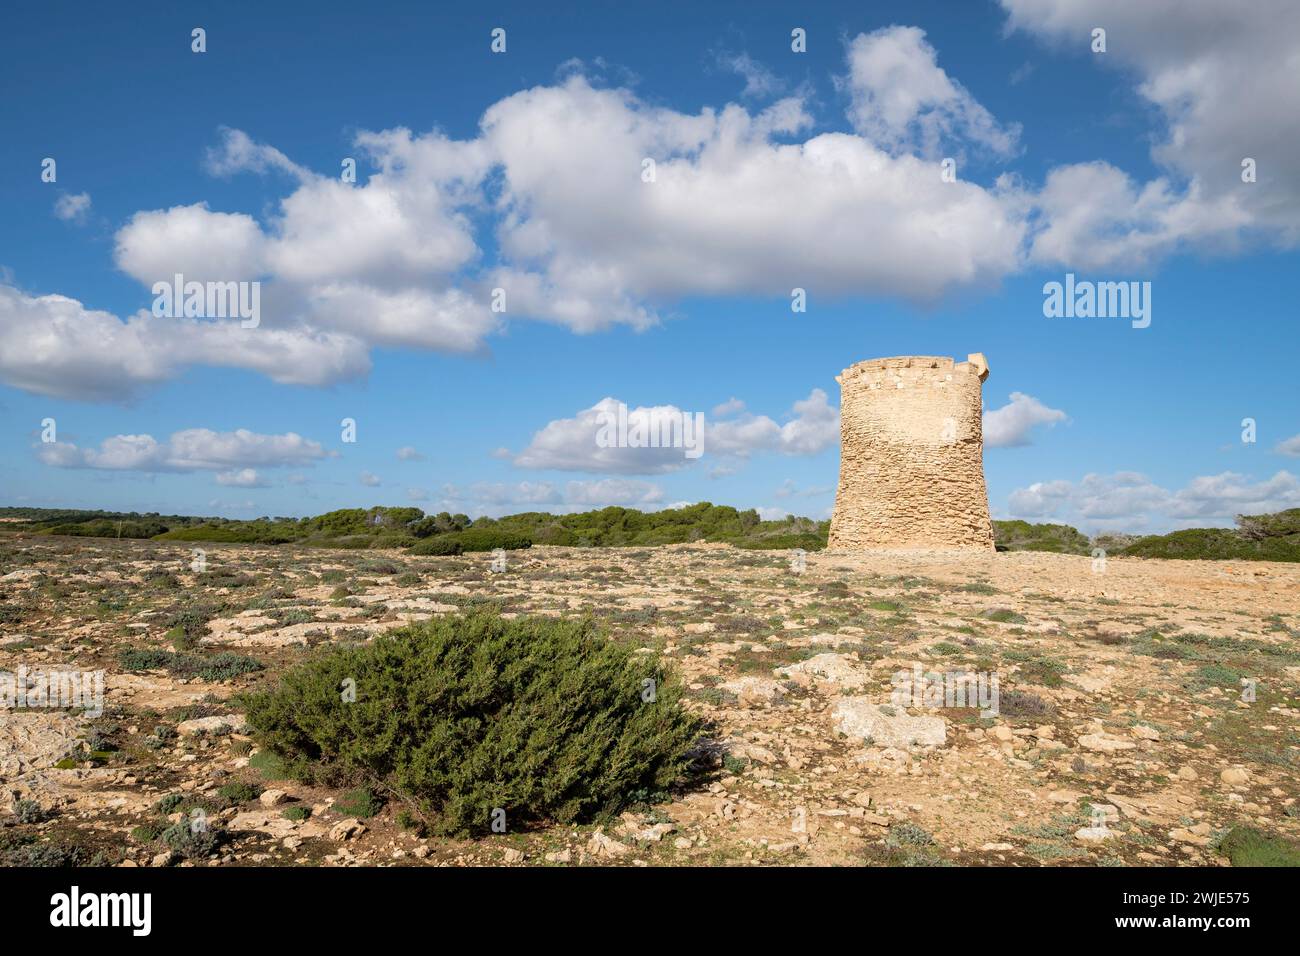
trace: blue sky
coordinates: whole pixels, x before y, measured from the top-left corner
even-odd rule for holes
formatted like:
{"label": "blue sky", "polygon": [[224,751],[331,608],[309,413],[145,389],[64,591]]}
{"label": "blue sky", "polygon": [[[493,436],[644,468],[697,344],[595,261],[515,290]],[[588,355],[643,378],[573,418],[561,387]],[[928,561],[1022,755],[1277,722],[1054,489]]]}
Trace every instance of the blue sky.
{"label": "blue sky", "polygon": [[[993,516],[1067,521],[1091,531],[1230,524],[1232,514],[1300,506],[1300,408],[1294,371],[1296,242],[1300,239],[1300,17],[1283,2],[1254,4],[1226,23],[1214,4],[1190,2],[1179,19],[1117,0],[1005,0],[989,3],[604,5],[561,13],[524,3],[458,13],[412,4],[144,4],[129,18],[92,5],[56,3],[10,10],[0,45],[0,422],[0,503],[257,517],[391,503],[478,514],[702,501],[829,517],[838,467],[835,374],[860,359],[903,354],[989,357],[985,461]],[[705,455],[597,453],[589,411],[604,399],[705,414]],[[152,283],[179,270],[195,280],[261,282],[262,324],[152,317]],[[1151,326],[1135,329],[1127,318],[1045,318],[1043,285],[1070,272],[1085,280],[1151,283]],[[791,312],[791,288],[807,289],[807,311]],[[356,183],[339,182],[343,158],[356,159]],[[486,307],[494,287],[508,295],[504,314]],[[357,442],[341,441],[341,419],[357,421]],[[205,29],[207,52],[191,51],[192,28]],[[941,162],[956,159],[957,183],[942,182]],[[1242,182],[1243,157],[1256,160],[1257,181]],[[656,182],[642,181],[643,157],[657,161]],[[489,49],[496,27],[507,31],[504,54]],[[791,50],[792,29],[806,31],[806,53]],[[1094,27],[1106,29],[1106,52],[1092,51]],[[41,181],[45,157],[57,161],[55,182]],[[1242,419],[1255,419],[1256,441],[1242,441]],[[42,442],[42,420],[55,420],[55,442]]]}

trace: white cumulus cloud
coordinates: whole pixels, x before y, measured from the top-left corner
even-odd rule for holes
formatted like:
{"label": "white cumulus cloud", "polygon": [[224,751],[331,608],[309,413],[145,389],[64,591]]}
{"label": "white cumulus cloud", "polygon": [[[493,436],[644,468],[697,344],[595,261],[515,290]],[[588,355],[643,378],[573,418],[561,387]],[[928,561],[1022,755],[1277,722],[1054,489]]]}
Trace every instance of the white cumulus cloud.
{"label": "white cumulus cloud", "polygon": [[1014,517],[1062,521],[1089,529],[1148,531],[1203,525],[1231,525],[1234,515],[1270,513],[1300,506],[1300,478],[1285,469],[1262,481],[1234,472],[1196,477],[1179,489],[1168,489],[1135,472],[1118,472],[1107,475],[1091,473],[1076,482],[1061,479],[1035,483],[1010,493],[1007,510]]}
{"label": "white cumulus cloud", "polygon": [[983,418],[983,433],[985,443],[992,447],[1016,447],[1030,444],[1030,434],[1033,428],[1040,425],[1054,426],[1058,422],[1067,421],[1068,417],[1064,411],[1050,408],[1032,396],[1019,392],[1012,392],[1008,403],[1000,408],[984,412]]}
{"label": "white cumulus cloud", "polygon": [[321,445],[293,432],[281,434],[262,434],[243,429],[222,433],[204,427],[177,431],[162,443],[149,434],[119,434],[103,439],[97,448],[82,448],[71,442],[43,443],[37,447],[37,457],[46,464],[58,467],[159,472],[219,471],[218,483],[252,487],[259,477],[253,467],[274,467],[304,465],[331,456]]}
{"label": "white cumulus cloud", "polygon": [[851,96],[850,118],[855,128],[868,139],[895,152],[914,152],[932,159],[959,151],[955,148],[968,141],[1001,156],[1010,156],[1017,148],[1019,126],[1002,126],[966,89],[938,66],[936,50],[926,41],[924,31],[916,27],[892,26],[857,36],[848,47],[849,75],[843,84]]}
{"label": "white cumulus cloud", "polygon": [[59,196],[54,205],[54,215],[61,220],[80,224],[85,222],[92,204],[91,198],[88,192],[84,192],[77,194],[63,194]]}

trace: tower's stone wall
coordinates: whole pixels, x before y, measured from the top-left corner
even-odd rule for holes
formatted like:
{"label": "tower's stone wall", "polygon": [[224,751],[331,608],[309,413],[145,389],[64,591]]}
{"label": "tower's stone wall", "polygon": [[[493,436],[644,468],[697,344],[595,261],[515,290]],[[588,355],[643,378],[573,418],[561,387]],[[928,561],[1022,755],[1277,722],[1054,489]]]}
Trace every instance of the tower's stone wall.
{"label": "tower's stone wall", "polygon": [[987,361],[976,353],[960,364],[947,357],[900,357],[868,360],[855,364],[836,377],[841,386],[841,458],[839,482],[829,538],[830,549],[965,549],[991,551],[994,546],[983,467],[982,420],[982,384],[988,373]]}

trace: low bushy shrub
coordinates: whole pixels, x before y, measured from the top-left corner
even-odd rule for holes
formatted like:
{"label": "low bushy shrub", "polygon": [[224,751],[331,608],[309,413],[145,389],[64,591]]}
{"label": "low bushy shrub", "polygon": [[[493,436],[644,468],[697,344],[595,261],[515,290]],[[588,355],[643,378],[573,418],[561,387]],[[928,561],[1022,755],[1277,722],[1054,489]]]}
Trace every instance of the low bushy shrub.
{"label": "low bushy shrub", "polygon": [[799,534],[776,534],[759,537],[739,543],[739,547],[751,550],[786,550],[801,549],[807,551],[815,551],[825,549],[827,543],[826,536],[818,533],[803,533]]}
{"label": "low bushy shrub", "polygon": [[422,539],[410,549],[410,553],[420,555],[453,555],[468,552],[483,552],[497,549],[512,550],[526,549],[532,546],[532,539],[526,535],[493,528],[472,528],[466,531],[439,535]]}
{"label": "low bushy shrub", "polygon": [[346,816],[366,819],[374,816],[383,808],[383,801],[370,787],[361,787],[348,792],[333,805],[333,810]]}
{"label": "low bushy shrub", "polygon": [[1070,554],[1091,554],[1092,545],[1089,538],[1071,526],[1059,524],[1038,524],[1017,520],[993,521],[996,546],[997,551],[1041,551]]}
{"label": "low bushy shrub", "polygon": [[1300,846],[1278,835],[1267,834],[1249,826],[1235,826],[1221,840],[1218,845],[1219,852],[1228,857],[1234,867],[1300,867]]}
{"label": "low bushy shrub", "polygon": [[1286,562],[1300,561],[1300,534],[1248,536],[1233,529],[1213,528],[1196,528],[1140,538],[1124,549],[1123,555],[1152,558],[1211,560],[1260,560]]}
{"label": "low bushy shrub", "polygon": [[284,761],[276,754],[265,750],[261,750],[250,757],[248,766],[257,771],[267,780],[282,780],[289,779],[288,769]]}
{"label": "low bushy shrub", "polygon": [[1238,515],[1235,520],[1243,537],[1253,540],[1260,540],[1272,537],[1287,537],[1300,534],[1300,507],[1264,515]]}
{"label": "low bushy shrub", "polygon": [[169,827],[161,833],[159,839],[170,849],[184,858],[192,860],[204,858],[213,853],[220,845],[221,833],[205,826],[199,827],[193,826],[191,822],[184,820]]}
{"label": "low bushy shrub", "polygon": [[155,648],[125,649],[120,655],[121,666],[128,671],[139,671],[165,668],[179,677],[196,677],[205,681],[225,681],[245,674],[262,670],[264,665],[255,659],[230,652],[224,652],[208,657],[184,653],[175,653]]}
{"label": "low bushy shrub", "polygon": [[236,781],[225,784],[218,788],[217,795],[231,806],[246,803],[258,798],[261,792],[260,788],[251,784]]}
{"label": "low bushy shrub", "polygon": [[123,669],[129,671],[141,671],[158,669],[166,667],[171,661],[175,655],[165,650],[153,648],[126,649],[120,653],[120,662]]}
{"label": "low bushy shrub", "polygon": [[[652,658],[606,639],[591,621],[523,617],[509,620],[481,610],[464,616],[446,616],[391,631],[367,645],[333,648],[287,672],[275,689],[245,695],[242,703],[259,744],[283,757],[296,777],[310,782],[366,784],[395,797],[435,833],[470,835],[488,832],[494,810],[502,809],[512,830],[531,821],[578,822],[616,814],[637,792],[661,791],[684,777],[701,726],[681,705],[681,685]],[[345,702],[339,689],[355,680],[356,702]]]}
{"label": "low bushy shrub", "polygon": [[14,802],[13,811],[14,815],[19,823],[28,824],[42,823],[50,817],[50,813],[46,810],[36,801],[28,799],[19,799]]}
{"label": "low bushy shrub", "polygon": [[526,549],[532,547],[532,540],[527,535],[492,528],[482,529],[473,528],[455,535],[464,552],[474,552],[489,551],[497,549],[512,550]]}
{"label": "low bushy shrub", "polygon": [[445,535],[427,538],[418,541],[410,550],[411,554],[427,556],[451,556],[461,554],[463,549],[459,541],[455,539],[455,535]]}

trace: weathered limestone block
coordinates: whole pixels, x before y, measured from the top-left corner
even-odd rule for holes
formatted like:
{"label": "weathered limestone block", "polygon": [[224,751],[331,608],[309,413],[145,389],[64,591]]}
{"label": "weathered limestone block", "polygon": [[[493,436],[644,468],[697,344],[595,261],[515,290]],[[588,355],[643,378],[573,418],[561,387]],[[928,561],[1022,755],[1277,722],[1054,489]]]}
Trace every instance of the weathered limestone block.
{"label": "weathered limestone block", "polygon": [[836,378],[842,387],[840,476],[828,547],[837,550],[899,549],[994,550],[983,465],[982,426],[982,383],[989,373],[986,358],[978,352],[957,365],[952,358],[908,356],[868,360],[853,365]]}
{"label": "weathered limestone block", "polygon": [[837,700],[832,710],[832,717],[836,730],[849,737],[870,740],[875,746],[905,749],[913,745],[943,747],[946,743],[946,722],[942,717],[925,715],[911,716],[888,705],[879,705],[864,697],[843,697]]}

